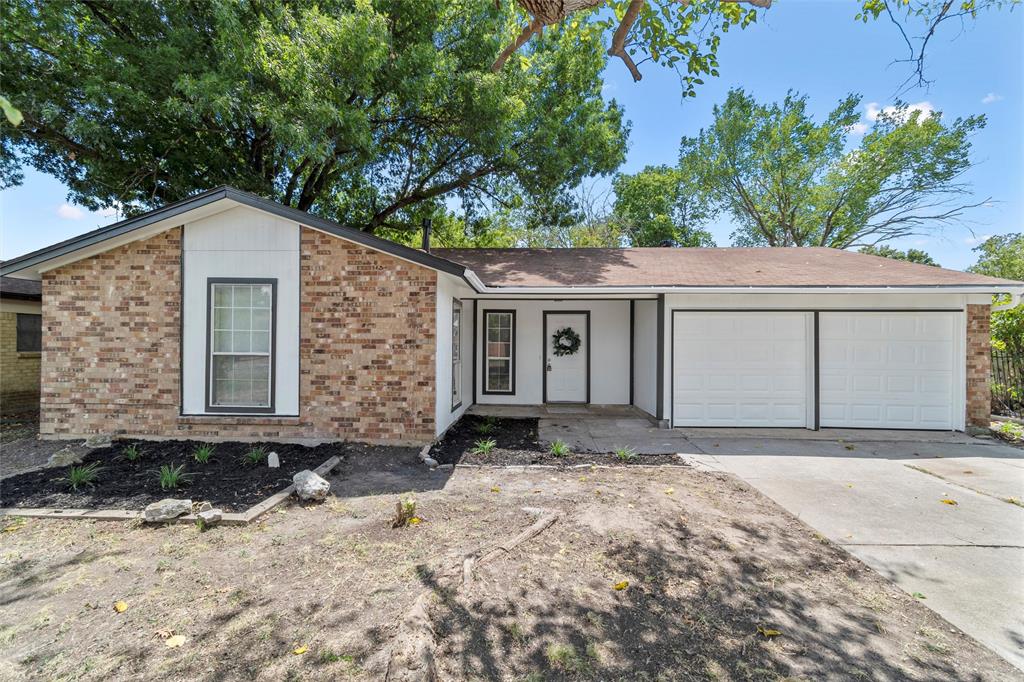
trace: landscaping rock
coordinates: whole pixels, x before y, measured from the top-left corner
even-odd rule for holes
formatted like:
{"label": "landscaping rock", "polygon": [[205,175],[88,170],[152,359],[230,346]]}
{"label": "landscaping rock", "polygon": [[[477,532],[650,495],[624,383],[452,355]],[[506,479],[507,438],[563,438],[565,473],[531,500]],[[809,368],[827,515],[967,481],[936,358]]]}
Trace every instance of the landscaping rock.
{"label": "landscaping rock", "polygon": [[270,452],[267,457],[267,466],[271,468],[279,468],[280,464],[279,455],[275,452]]}
{"label": "landscaping rock", "polygon": [[192,500],[188,499],[179,499],[167,498],[151,504],[146,507],[144,511],[144,519],[146,522],[153,523],[161,522],[173,519],[179,516],[191,513],[192,509]]}
{"label": "landscaping rock", "polygon": [[223,516],[222,510],[213,508],[199,512],[197,516],[205,526],[210,526],[214,525],[222,520]]}
{"label": "landscaping rock", "polygon": [[432,469],[438,467],[438,461],[430,457],[426,457],[421,461],[427,466]]}
{"label": "landscaping rock", "polygon": [[295,492],[300,500],[308,500],[321,501],[326,498],[330,488],[329,482],[310,470],[304,470],[297,473],[293,476],[293,482],[295,486]]}
{"label": "landscaping rock", "polygon": [[78,445],[70,445],[55,452],[48,458],[47,467],[61,467],[73,465],[81,462],[85,453]]}
{"label": "landscaping rock", "polygon": [[110,447],[112,444],[112,439],[110,435],[106,434],[96,434],[85,440],[85,446],[92,449]]}
{"label": "landscaping rock", "polygon": [[450,463],[446,464],[441,464],[436,467],[440,470],[444,470],[447,471],[452,470],[454,469],[454,465]]}

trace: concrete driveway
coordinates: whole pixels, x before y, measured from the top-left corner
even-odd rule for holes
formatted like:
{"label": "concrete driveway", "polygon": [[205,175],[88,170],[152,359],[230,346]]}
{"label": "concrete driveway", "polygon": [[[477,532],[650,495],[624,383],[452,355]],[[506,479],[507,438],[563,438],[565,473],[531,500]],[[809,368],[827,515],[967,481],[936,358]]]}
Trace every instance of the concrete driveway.
{"label": "concrete driveway", "polygon": [[695,466],[735,474],[894,582],[955,625],[1024,670],[1024,506],[1024,451],[995,441],[948,433],[872,431],[691,430],[684,431],[688,446],[680,449]]}

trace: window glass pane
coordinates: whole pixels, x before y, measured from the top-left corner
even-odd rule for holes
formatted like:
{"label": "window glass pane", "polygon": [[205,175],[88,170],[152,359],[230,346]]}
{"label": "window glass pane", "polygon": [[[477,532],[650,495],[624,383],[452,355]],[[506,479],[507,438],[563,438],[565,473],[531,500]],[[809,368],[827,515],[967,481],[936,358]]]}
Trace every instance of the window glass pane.
{"label": "window glass pane", "polygon": [[233,343],[232,351],[238,353],[245,353],[250,352],[250,332],[246,331],[236,331],[232,333]]}
{"label": "window glass pane", "polygon": [[270,309],[264,309],[256,308],[252,310],[251,319],[251,329],[261,331],[270,331],[270,325],[271,313]]}
{"label": "window glass pane", "polygon": [[258,285],[253,287],[252,298],[252,306],[255,308],[270,308],[272,301],[272,287],[269,285]]}
{"label": "window glass pane", "polygon": [[270,332],[251,332],[251,352],[270,353]]}
{"label": "window glass pane", "polygon": [[232,346],[231,342],[232,336],[231,332],[227,331],[218,331],[213,333],[213,352],[232,352]]}
{"label": "window glass pane", "polygon": [[251,306],[253,285],[237,285],[233,287],[233,307],[238,308],[243,307],[247,308]]}
{"label": "window glass pane", "polygon": [[236,331],[246,331],[251,329],[251,310],[247,308],[236,308],[233,311],[232,329]]}
{"label": "window glass pane", "polygon": [[42,316],[35,314],[27,314],[19,313],[16,317],[16,352],[41,352],[42,346],[41,342],[42,338],[41,327]]}
{"label": "window glass pane", "polygon": [[226,285],[215,284],[213,285],[214,295],[214,307],[230,307],[232,303],[231,287]]}
{"label": "window glass pane", "polygon": [[232,316],[230,308],[219,308],[214,308],[213,328],[216,330],[227,330],[231,328],[231,322]]}
{"label": "window glass pane", "polygon": [[506,391],[510,390],[510,360],[498,360],[490,359],[488,361],[487,372],[488,390],[497,391]]}

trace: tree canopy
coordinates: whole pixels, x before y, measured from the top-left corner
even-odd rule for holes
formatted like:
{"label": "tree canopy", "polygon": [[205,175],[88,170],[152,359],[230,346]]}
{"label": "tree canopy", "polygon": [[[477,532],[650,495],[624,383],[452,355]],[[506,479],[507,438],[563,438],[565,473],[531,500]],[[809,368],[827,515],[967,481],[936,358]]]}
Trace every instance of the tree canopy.
{"label": "tree canopy", "polygon": [[930,255],[922,250],[911,248],[905,251],[886,245],[878,246],[866,246],[859,249],[860,253],[932,266],[940,267],[938,263],[934,261]]}
{"label": "tree canopy", "polygon": [[4,92],[25,117],[20,127],[0,126],[0,183],[18,183],[23,162],[66,183],[73,200],[89,208],[123,207],[130,215],[226,183],[371,231],[410,229],[452,197],[471,205],[555,196],[588,177],[613,171],[624,159],[628,127],[617,104],[602,100],[600,74],[607,59],[599,36],[565,24],[548,31],[515,67],[492,74],[490,67],[514,10],[496,8],[492,0],[314,0],[118,2],[114,0],[6,0],[2,58]]}
{"label": "tree canopy", "polygon": [[[976,273],[1013,280],[1024,281],[1024,232],[990,237],[973,250],[979,254],[978,262],[968,270]],[[991,330],[993,345],[1010,351],[1024,357],[1024,305],[1019,305],[1011,310],[993,312]]]}
{"label": "tree canopy", "polygon": [[880,113],[872,128],[852,151],[846,144],[850,129],[859,119],[860,96],[849,95],[820,123],[808,113],[806,97],[790,93],[781,103],[760,104],[740,89],[733,89],[724,103],[714,108],[714,124],[681,142],[678,168],[686,170],[683,194],[700,198],[713,212],[726,211],[737,226],[732,239],[740,246],[825,246],[839,248],[873,244],[930,230],[939,225],[955,221],[968,206],[956,201],[969,191],[961,176],[971,166],[969,136],[986,124],[982,115],[945,123],[940,113],[924,114],[901,103]]}
{"label": "tree canopy", "polygon": [[631,246],[648,247],[655,246],[706,247],[715,245],[711,234],[700,227],[708,216],[707,206],[700,195],[688,192],[692,180],[687,167],[649,166],[634,175],[619,174],[613,181],[615,196],[614,217],[622,226],[622,231]]}

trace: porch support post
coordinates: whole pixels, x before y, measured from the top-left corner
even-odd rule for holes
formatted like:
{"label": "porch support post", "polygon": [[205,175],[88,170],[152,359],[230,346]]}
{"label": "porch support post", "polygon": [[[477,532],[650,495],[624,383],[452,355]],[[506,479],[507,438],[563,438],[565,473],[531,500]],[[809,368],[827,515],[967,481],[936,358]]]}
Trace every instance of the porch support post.
{"label": "porch support post", "polygon": [[659,294],[657,300],[657,391],[656,406],[657,418],[660,422],[665,420],[664,390],[665,378],[665,294]]}
{"label": "porch support post", "polygon": [[629,317],[629,390],[629,403],[631,406],[635,404],[634,387],[635,351],[635,305],[636,301],[630,298]]}

